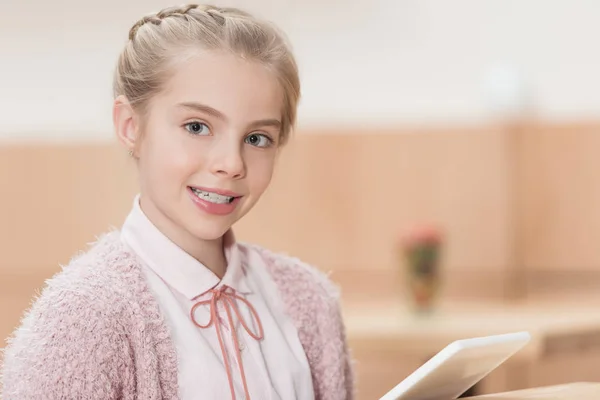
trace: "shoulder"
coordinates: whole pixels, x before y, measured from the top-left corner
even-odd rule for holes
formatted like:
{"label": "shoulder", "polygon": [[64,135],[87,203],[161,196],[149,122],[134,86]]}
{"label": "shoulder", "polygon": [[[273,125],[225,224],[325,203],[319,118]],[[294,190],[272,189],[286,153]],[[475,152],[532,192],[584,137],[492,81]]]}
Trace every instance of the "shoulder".
{"label": "shoulder", "polygon": [[[4,354],[3,369],[4,393],[7,398],[27,398],[39,395],[45,390],[59,390],[61,395],[82,395],[69,385],[76,381],[81,381],[90,388],[95,386],[94,379],[105,379],[103,386],[97,389],[108,397],[116,388],[111,386],[111,382],[118,382],[118,374],[121,369],[120,362],[128,350],[125,342],[121,339],[126,337],[125,322],[131,298],[127,286],[126,269],[108,266],[118,260],[127,263],[126,257],[113,232],[98,239],[88,251],[78,254],[61,271],[45,282],[44,287],[24,315],[18,327],[8,339]],[[27,387],[18,383],[23,381],[33,382]]]}
{"label": "shoulder", "polygon": [[314,266],[295,257],[282,253],[273,251],[254,244],[242,243],[241,246],[243,252],[248,257],[257,257],[261,259],[281,292],[299,302],[308,302],[308,304],[316,304],[325,307],[337,307],[340,297],[340,289],[330,278],[325,272]]}
{"label": "shoulder", "polygon": [[[86,313],[94,311],[98,317],[106,314],[111,318],[122,311],[120,306],[124,306],[132,293],[131,284],[140,280],[141,275],[136,270],[135,256],[127,250],[120,240],[118,231],[111,231],[97,238],[86,251],[79,253],[73,257],[67,265],[62,267],[60,271],[46,281],[40,295],[33,302],[32,310],[45,311],[47,307],[67,313],[76,312]],[[82,305],[88,306],[88,310],[81,309]]]}

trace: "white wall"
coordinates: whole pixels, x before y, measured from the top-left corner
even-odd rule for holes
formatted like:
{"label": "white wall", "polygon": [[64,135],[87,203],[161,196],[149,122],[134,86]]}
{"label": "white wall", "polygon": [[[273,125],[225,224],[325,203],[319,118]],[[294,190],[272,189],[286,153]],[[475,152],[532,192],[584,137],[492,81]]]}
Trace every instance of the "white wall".
{"label": "white wall", "polygon": [[[563,119],[600,117],[600,0],[236,0],[215,3],[241,6],[272,19],[287,31],[294,45],[301,68],[304,94],[300,112],[301,126],[342,124],[371,126],[398,123],[436,123],[474,121],[489,118],[497,108],[510,108],[524,98],[544,117]],[[30,137],[57,140],[85,136],[84,139],[111,139],[110,97],[111,75],[117,54],[126,39],[129,27],[144,14],[178,2],[159,0],[106,0],[102,1],[60,0],[0,0],[0,138],[21,139]]]}

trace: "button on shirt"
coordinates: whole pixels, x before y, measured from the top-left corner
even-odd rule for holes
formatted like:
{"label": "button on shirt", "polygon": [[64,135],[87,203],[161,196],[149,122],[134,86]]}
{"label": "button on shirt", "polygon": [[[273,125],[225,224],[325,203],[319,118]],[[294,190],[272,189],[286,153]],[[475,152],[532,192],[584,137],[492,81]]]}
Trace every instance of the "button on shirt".
{"label": "button on shirt", "polygon": [[287,316],[276,285],[260,255],[249,250],[244,251],[236,241],[231,230],[224,236],[224,250],[227,262],[227,271],[221,280],[206,267],[179,247],[158,230],[141,210],[138,194],[121,230],[122,241],[140,258],[150,289],[154,294],[165,317],[178,354],[179,366],[178,377],[181,400],[227,399],[232,398],[232,386],[236,399],[245,399],[246,389],[253,400],[315,400],[309,364],[291,319]]}

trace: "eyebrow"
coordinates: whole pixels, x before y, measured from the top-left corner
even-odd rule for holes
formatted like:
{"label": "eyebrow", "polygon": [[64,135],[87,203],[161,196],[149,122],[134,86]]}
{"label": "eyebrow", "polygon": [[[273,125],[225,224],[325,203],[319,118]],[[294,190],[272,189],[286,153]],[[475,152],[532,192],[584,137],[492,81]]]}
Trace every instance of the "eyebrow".
{"label": "eyebrow", "polygon": [[279,120],[275,119],[262,119],[264,120],[259,120],[252,122],[249,126],[250,129],[254,129],[262,127],[274,127],[280,129],[281,129],[282,124]]}
{"label": "eyebrow", "polygon": [[184,108],[194,109],[192,110],[200,111],[215,117],[216,118],[227,121],[227,119],[224,114],[217,110],[209,106],[194,102],[184,102],[177,105]]}
{"label": "eyebrow", "polygon": [[[227,121],[227,117],[219,111],[209,106],[200,103],[194,102],[184,102],[177,105],[184,108],[191,109],[202,112],[224,121]],[[253,121],[249,126],[250,129],[255,129],[261,127],[274,127],[280,129],[282,125],[281,121],[277,119],[263,119],[261,120]]]}

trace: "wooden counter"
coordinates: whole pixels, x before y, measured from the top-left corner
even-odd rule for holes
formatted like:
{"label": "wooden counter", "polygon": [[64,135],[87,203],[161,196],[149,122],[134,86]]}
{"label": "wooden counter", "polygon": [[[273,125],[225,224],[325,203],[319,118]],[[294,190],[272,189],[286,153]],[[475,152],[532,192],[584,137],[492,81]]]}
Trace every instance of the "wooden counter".
{"label": "wooden counter", "polygon": [[597,303],[581,301],[558,303],[541,301],[515,304],[471,303],[446,303],[433,314],[419,316],[400,306],[401,302],[385,304],[345,304],[344,309],[349,341],[356,363],[359,394],[359,400],[368,400],[380,397],[449,343],[459,339],[525,330],[531,333],[532,341],[523,349],[480,382],[474,395],[488,394],[581,381],[600,381],[600,376],[597,372],[600,365],[600,308]]}
{"label": "wooden counter", "polygon": [[600,399],[600,383],[574,383],[569,384],[523,390],[510,392],[499,394],[486,395],[467,398],[473,400],[562,400],[595,400]]}

